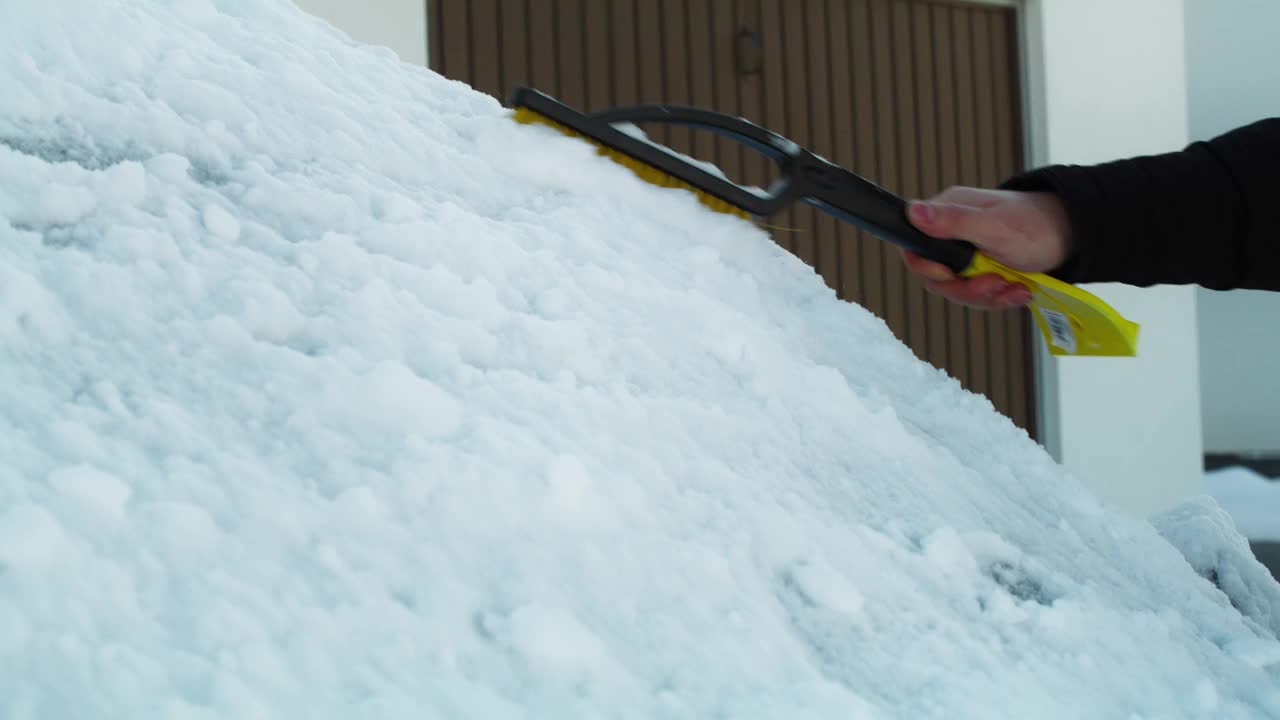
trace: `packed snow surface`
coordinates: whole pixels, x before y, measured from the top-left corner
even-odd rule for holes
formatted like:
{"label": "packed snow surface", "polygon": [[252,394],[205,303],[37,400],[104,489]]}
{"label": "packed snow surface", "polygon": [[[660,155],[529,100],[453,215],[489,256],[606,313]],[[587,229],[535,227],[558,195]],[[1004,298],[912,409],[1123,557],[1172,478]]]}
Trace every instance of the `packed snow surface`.
{"label": "packed snow surface", "polygon": [[747,222],[706,211],[686,193],[652,187],[553,129],[516,125],[493,99],[346,38],[284,3],[249,0],[3,2],[0,49],[0,718],[67,718],[1082,718],[1280,717],[1280,645],[1260,603],[1237,604],[1149,525],[1105,508],[985,401],[914,357],[874,315],[836,299],[815,274]]}

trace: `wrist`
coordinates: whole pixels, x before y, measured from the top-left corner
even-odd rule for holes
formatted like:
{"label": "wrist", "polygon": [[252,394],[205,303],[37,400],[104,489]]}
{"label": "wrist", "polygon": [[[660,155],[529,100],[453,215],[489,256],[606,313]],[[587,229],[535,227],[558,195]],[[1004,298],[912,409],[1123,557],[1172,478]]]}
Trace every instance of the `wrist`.
{"label": "wrist", "polygon": [[1000,188],[1035,195],[1035,201],[1044,205],[1045,233],[1054,235],[1054,248],[1046,263],[1050,268],[1046,273],[1066,282],[1073,283],[1093,281],[1092,258],[1101,229],[1098,225],[1097,214],[1089,209],[1098,207],[1101,198],[1096,197],[1097,191],[1088,177],[1087,168],[1068,165],[1053,165],[1031,170],[1001,182]]}
{"label": "wrist", "polygon": [[1072,230],[1069,216],[1065,205],[1056,193],[1048,191],[1036,191],[1026,193],[1028,200],[1036,210],[1043,224],[1037,231],[1040,236],[1043,255],[1042,260],[1047,272],[1057,270],[1065,264],[1070,254],[1072,245]]}

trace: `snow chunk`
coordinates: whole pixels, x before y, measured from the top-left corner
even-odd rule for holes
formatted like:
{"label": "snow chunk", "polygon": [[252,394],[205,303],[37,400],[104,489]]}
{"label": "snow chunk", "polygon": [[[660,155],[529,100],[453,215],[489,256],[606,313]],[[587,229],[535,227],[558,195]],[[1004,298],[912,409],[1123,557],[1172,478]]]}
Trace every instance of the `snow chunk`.
{"label": "snow chunk", "polygon": [[1280,670],[1280,647],[1275,643],[1259,639],[1245,639],[1231,642],[1226,648],[1228,652],[1251,666],[1259,668],[1269,668],[1274,667]]}
{"label": "snow chunk", "polygon": [[15,569],[22,571],[32,571],[53,570],[65,562],[72,549],[70,540],[59,522],[43,507],[28,502],[0,511],[0,570]]}
{"label": "snow chunk", "polygon": [[1268,570],[1254,557],[1247,540],[1238,533],[1229,514],[1210,496],[1202,496],[1183,503],[1153,518],[1153,524],[1165,538],[1179,550],[1195,570],[1221,590],[1234,607],[1270,634],[1272,639],[1280,638],[1280,587]]}
{"label": "snow chunk", "polygon": [[597,635],[572,615],[559,608],[525,605],[515,610],[510,617],[510,632],[513,649],[540,673],[548,675],[554,680],[568,684],[582,682],[616,682],[625,674]]}
{"label": "snow chunk", "polygon": [[798,565],[792,572],[792,576],[798,587],[810,601],[820,606],[852,618],[860,616],[866,601],[856,587],[825,561],[817,560]]}
{"label": "snow chunk", "polygon": [[581,461],[572,456],[560,456],[552,463],[548,474],[552,495],[557,506],[568,511],[580,511],[586,509],[585,504],[591,489],[591,480]]}
{"label": "snow chunk", "polygon": [[204,226],[214,237],[225,242],[233,242],[239,239],[241,230],[239,222],[227,211],[218,205],[214,204],[209,204],[204,207],[201,215]]}
{"label": "snow chunk", "polygon": [[40,195],[38,203],[38,221],[45,225],[67,225],[81,220],[97,206],[98,199],[94,192],[87,188],[59,183],[52,183],[44,188]]}
{"label": "snow chunk", "polygon": [[96,180],[94,192],[97,198],[106,205],[130,207],[137,206],[145,199],[147,190],[146,169],[141,163],[134,161],[125,161],[113,165],[102,172]]}
{"label": "snow chunk", "polygon": [[142,505],[139,510],[140,521],[146,524],[148,533],[164,555],[179,562],[187,562],[213,557],[225,534],[208,511],[193,503],[178,501],[160,501]]}
{"label": "snow chunk", "polygon": [[324,415],[334,426],[374,428],[381,432],[436,438],[448,437],[458,431],[464,419],[464,411],[460,402],[450,393],[431,381],[417,375],[400,363],[385,362],[361,373],[335,375],[325,388]]}
{"label": "snow chunk", "polygon": [[148,159],[145,164],[146,171],[153,175],[156,180],[175,185],[180,184],[188,179],[188,174],[191,168],[190,160],[185,156],[170,152],[162,152]]}
{"label": "snow chunk", "polygon": [[57,340],[65,330],[64,314],[57,299],[39,276],[31,274],[39,270],[10,264],[0,255],[0,339],[12,350],[25,340]]}
{"label": "snow chunk", "polygon": [[58,469],[49,475],[49,483],[65,497],[101,519],[115,523],[124,519],[126,505],[132,492],[129,486],[114,476],[91,466],[81,464]]}

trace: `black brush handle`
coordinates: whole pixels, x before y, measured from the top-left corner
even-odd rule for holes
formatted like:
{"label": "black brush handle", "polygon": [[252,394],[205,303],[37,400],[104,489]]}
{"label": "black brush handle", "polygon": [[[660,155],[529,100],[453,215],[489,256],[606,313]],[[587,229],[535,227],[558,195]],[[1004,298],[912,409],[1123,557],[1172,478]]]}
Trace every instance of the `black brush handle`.
{"label": "black brush handle", "polygon": [[[757,217],[768,217],[801,200],[889,242],[962,274],[969,267],[977,250],[970,242],[935,238],[916,229],[906,218],[906,201],[862,177],[816,155],[788,139],[740,117],[697,108],[658,104],[644,104],[583,114],[531,88],[517,87],[511,98],[512,106],[523,106],[592,139],[662,171]],[[767,193],[751,192],[724,177],[706,172],[660,146],[631,137],[613,126],[617,123],[647,123],[680,125],[714,132],[752,148],[776,162],[781,174]]]}
{"label": "black brush handle", "polygon": [[590,119],[608,123],[660,124],[677,125],[711,132],[751,147],[776,162],[782,162],[800,149],[795,143],[744,118],[693,107],[658,104],[643,104],[595,112],[587,115]]}
{"label": "black brush handle", "polygon": [[769,210],[776,212],[798,198],[865,229],[878,237],[945,266],[959,274],[971,265],[976,248],[967,241],[934,238],[915,228],[907,219],[905,200],[864,178],[817,156],[785,138],[744,119],[697,108],[663,105],[640,105],[590,114],[590,118],[610,122],[674,124],[712,131],[752,147],[779,163],[790,182],[784,197]]}
{"label": "black brush handle", "polygon": [[830,214],[859,226],[876,236],[927,259],[944,265],[957,274],[965,271],[970,266],[977,248],[968,241],[936,238],[921,231],[911,224],[906,215],[907,205],[905,200],[861,176],[814,156],[810,156],[802,164],[798,172],[806,201]]}
{"label": "black brush handle", "polygon": [[661,145],[634,137],[617,129],[613,124],[627,122],[677,122],[719,131],[741,142],[751,142],[753,138],[760,139],[747,127],[749,123],[735,121],[729,117],[695,109],[646,106],[619,109],[585,115],[543,93],[528,87],[516,87],[508,103],[514,107],[524,107],[588,139],[656,169],[736,208],[758,217],[768,217],[795,201],[794,195],[786,192],[789,182],[772,193],[758,193],[738,185],[726,178],[707,171]]}

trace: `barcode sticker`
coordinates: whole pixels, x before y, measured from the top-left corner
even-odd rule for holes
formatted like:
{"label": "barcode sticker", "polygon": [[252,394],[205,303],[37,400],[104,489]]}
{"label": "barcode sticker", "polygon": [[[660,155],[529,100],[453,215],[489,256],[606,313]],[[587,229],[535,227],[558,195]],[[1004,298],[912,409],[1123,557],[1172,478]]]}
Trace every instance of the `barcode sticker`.
{"label": "barcode sticker", "polygon": [[1076,351],[1076,338],[1067,316],[1061,312],[1041,307],[1037,307],[1039,312],[1049,330],[1052,344],[1073,355]]}

